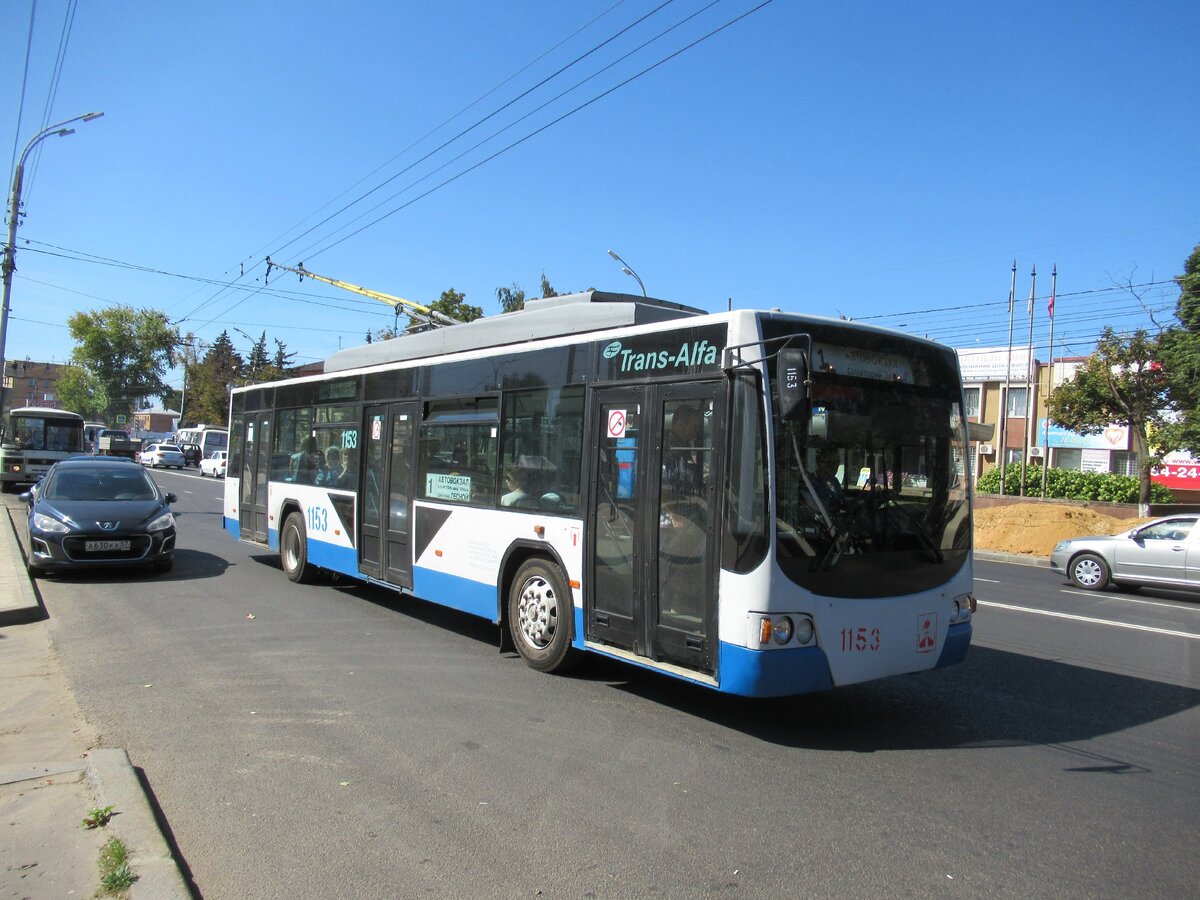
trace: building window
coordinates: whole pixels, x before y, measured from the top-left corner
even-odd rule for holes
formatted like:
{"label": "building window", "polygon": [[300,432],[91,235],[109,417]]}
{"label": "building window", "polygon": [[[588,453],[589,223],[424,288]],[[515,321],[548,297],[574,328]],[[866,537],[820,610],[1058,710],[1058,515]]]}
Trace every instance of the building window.
{"label": "building window", "polygon": [[981,389],[978,387],[969,387],[964,389],[964,396],[966,408],[966,416],[969,418],[973,417],[978,418],[980,415],[980,399]]}
{"label": "building window", "polygon": [[1023,387],[1019,388],[1014,387],[1008,389],[1006,407],[1006,417],[1011,418],[1024,418],[1027,414],[1027,389]]}
{"label": "building window", "polygon": [[1133,476],[1138,475],[1137,458],[1135,453],[1128,451],[1112,451],[1112,472],[1119,474]]}

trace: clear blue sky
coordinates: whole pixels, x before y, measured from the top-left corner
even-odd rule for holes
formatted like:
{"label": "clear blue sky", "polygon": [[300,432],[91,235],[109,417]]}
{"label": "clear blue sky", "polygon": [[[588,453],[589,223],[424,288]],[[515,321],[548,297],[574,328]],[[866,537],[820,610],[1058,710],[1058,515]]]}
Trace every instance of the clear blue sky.
{"label": "clear blue sky", "polygon": [[[1177,293],[1170,281],[1200,238],[1200,62],[1194,47],[1195,3],[857,4],[828,5],[776,0],[571,115],[574,110],[756,6],[756,0],[623,0],[472,2],[315,2],[97,3],[39,0],[30,36],[31,0],[8,0],[2,11],[0,146],[10,181],[13,159],[42,126],[98,109],[105,117],[43,142],[28,170],[6,356],[65,361],[74,346],[64,323],[72,312],[119,302],[162,309],[205,342],[227,329],[241,353],[265,330],[305,361],[322,358],[392,321],[390,308],[343,291],[277,274],[263,290],[264,256],[426,303],[452,285],[491,315],[499,312],[494,289],[516,283],[536,296],[543,271],[558,290],[639,290],[605,253],[612,247],[639,273],[650,294],[716,311],[733,305],[850,316],[929,335],[958,347],[1007,343],[1010,266],[1018,265],[1016,343],[1027,340],[1030,269],[1038,266],[1035,342],[1045,359],[1051,266],[1059,270],[1055,354],[1086,352],[1105,323],[1124,330],[1151,323],[1142,306],[1112,283],[1132,276],[1158,321],[1169,322]],[[564,119],[439,188],[442,183],[565,114]],[[330,221],[321,221],[389,178],[394,179]],[[695,13],[694,17],[622,61],[622,56]]]}

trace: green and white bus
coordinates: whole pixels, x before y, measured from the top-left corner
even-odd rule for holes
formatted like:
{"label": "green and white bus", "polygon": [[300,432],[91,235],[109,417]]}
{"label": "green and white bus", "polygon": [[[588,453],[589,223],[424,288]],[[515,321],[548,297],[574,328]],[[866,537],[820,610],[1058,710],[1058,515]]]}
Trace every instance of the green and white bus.
{"label": "green and white bus", "polygon": [[35,407],[20,407],[12,410],[4,421],[0,447],[0,482],[4,492],[12,492],[18,485],[34,483],[40,479],[56,461],[85,452],[83,417],[75,413],[53,408]]}

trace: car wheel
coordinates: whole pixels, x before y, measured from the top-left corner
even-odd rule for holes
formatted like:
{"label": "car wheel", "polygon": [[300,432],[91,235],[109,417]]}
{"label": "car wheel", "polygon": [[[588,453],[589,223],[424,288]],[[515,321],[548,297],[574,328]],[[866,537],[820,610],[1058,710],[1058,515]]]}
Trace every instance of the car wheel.
{"label": "car wheel", "polygon": [[1111,575],[1109,567],[1105,561],[1097,555],[1090,553],[1084,553],[1074,558],[1069,565],[1068,572],[1071,582],[1077,587],[1088,590],[1102,590],[1107,586]]}
{"label": "car wheel", "polygon": [[520,654],[532,668],[546,672],[563,671],[575,661],[575,656],[570,652],[574,615],[572,596],[558,567],[543,559],[531,559],[520,567],[511,584],[508,607],[508,626],[514,643]]}
{"label": "car wheel", "polygon": [[280,539],[280,550],[282,567],[289,580],[295,583],[310,583],[314,576],[314,567],[307,563],[306,531],[303,518],[299,512],[292,512],[285,520]]}
{"label": "car wheel", "polygon": [[173,557],[163,560],[154,563],[151,568],[153,572],[161,574],[169,573],[173,567]]}

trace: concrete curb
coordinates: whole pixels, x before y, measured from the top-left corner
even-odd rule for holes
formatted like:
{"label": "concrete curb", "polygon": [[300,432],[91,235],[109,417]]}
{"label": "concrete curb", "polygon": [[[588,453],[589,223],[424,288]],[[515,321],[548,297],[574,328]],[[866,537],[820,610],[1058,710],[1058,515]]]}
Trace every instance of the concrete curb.
{"label": "concrete curb", "polygon": [[131,866],[139,878],[128,891],[130,898],[152,898],[156,900],[189,900],[192,895],[163,835],[160,830],[136,772],[125,749],[97,749],[89,753],[86,776],[100,807],[113,806],[116,814],[109,825],[126,844],[130,852]]}
{"label": "concrete curb", "polygon": [[0,528],[10,530],[12,539],[0,539],[0,543],[4,548],[1,552],[9,555],[9,565],[0,566],[0,588],[7,588],[0,591],[0,627],[38,621],[47,618],[47,613],[32,585],[26,569],[24,553],[17,524],[12,517],[13,508],[5,504],[1,514],[6,524],[0,524]]}
{"label": "concrete curb", "polygon": [[1028,566],[1033,567],[1049,568],[1049,559],[1044,557],[995,551],[975,550],[972,555],[978,560]]}

